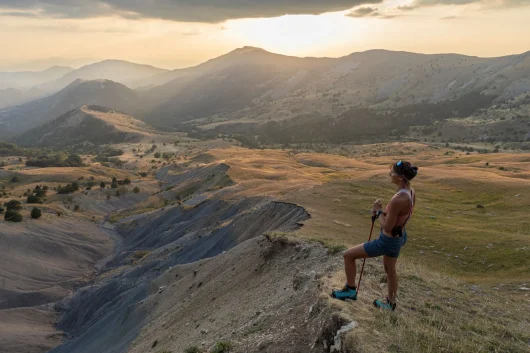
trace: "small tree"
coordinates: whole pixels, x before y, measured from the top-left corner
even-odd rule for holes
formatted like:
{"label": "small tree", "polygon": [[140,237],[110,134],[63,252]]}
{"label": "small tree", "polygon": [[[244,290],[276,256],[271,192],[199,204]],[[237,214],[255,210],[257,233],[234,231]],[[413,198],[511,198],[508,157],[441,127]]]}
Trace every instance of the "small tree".
{"label": "small tree", "polygon": [[100,184],[100,188],[104,189],[106,185],[105,182],[101,182]]}
{"label": "small tree", "polygon": [[13,210],[15,211],[20,210],[22,209],[22,205],[20,201],[16,200],[12,200],[4,204],[6,205],[7,210]]}
{"label": "small tree", "polygon": [[31,214],[31,218],[34,219],[39,219],[42,215],[42,213],[40,209],[35,207],[35,208],[32,209]]}
{"label": "small tree", "polygon": [[5,221],[12,222],[20,222],[23,220],[23,216],[18,212],[13,210],[9,210],[9,208],[6,212],[4,217]]}
{"label": "small tree", "polygon": [[28,195],[27,199],[27,203],[30,204],[41,204],[43,203],[41,198],[35,195]]}
{"label": "small tree", "polygon": [[140,192],[140,188],[139,187],[135,187],[133,190],[133,193],[137,193],[136,194]]}
{"label": "small tree", "polygon": [[127,185],[131,184],[131,180],[129,178],[125,178],[123,182],[126,186]]}

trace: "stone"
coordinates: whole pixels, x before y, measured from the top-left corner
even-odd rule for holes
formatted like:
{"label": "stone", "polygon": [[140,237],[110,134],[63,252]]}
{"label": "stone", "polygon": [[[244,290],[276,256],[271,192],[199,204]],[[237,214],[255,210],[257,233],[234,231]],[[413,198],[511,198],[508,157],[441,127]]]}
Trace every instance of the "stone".
{"label": "stone", "polygon": [[204,335],[208,334],[208,330],[203,329],[199,332],[202,332],[200,333]]}
{"label": "stone", "polygon": [[342,341],[345,334],[358,326],[358,322],[353,321],[348,324],[342,327],[337,332],[334,338],[334,343],[330,348],[330,352],[341,352],[342,350]]}
{"label": "stone", "polygon": [[163,292],[165,290],[166,286],[163,286],[159,288],[158,292],[159,294]]}

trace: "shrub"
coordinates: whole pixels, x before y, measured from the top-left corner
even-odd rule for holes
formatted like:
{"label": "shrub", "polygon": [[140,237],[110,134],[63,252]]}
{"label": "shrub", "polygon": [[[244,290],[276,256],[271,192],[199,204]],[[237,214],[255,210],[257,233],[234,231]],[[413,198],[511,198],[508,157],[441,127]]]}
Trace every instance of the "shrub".
{"label": "shrub", "polygon": [[12,183],[16,183],[19,182],[19,178],[16,176],[14,176],[11,180]]}
{"label": "shrub", "polygon": [[6,212],[4,217],[5,221],[12,222],[20,222],[23,220],[23,216],[18,212],[13,210],[9,210],[9,208]]}
{"label": "shrub", "polygon": [[233,346],[230,342],[217,342],[215,346],[212,350],[211,353],[229,353]]}
{"label": "shrub", "polygon": [[103,182],[100,183],[100,188],[105,188],[106,184]]}
{"label": "shrub", "polygon": [[154,155],[155,158],[160,158],[161,157],[161,153],[160,152],[156,152]]}
{"label": "shrub", "polygon": [[12,200],[4,204],[6,205],[7,210],[12,210],[17,211],[15,210],[20,210],[22,209],[22,205],[20,201],[16,200]]}
{"label": "shrub", "polygon": [[31,218],[34,219],[39,219],[42,215],[42,213],[40,209],[35,207],[35,208],[32,209],[31,214]]}
{"label": "shrub", "polygon": [[73,184],[68,184],[64,187],[59,186],[57,189],[57,193],[60,194],[69,194],[79,190],[79,184],[76,182],[71,183]]}
{"label": "shrub", "polygon": [[80,206],[79,205],[75,205],[74,207],[74,211],[78,211],[80,208]]}
{"label": "shrub", "polygon": [[137,193],[136,194],[140,192],[140,188],[139,187],[135,187],[133,190],[133,193]]}
{"label": "shrub", "polygon": [[186,348],[184,352],[185,353],[201,353],[201,350],[196,346],[191,346],[187,348]]}
{"label": "shrub", "polygon": [[129,178],[125,178],[123,182],[124,182],[125,185],[131,184],[131,180]]}
{"label": "shrub", "polygon": [[0,214],[4,213],[5,211],[5,209],[1,207],[0,208]]}
{"label": "shrub", "polygon": [[27,203],[30,204],[41,204],[43,203],[41,198],[36,195],[28,195],[27,199]]}

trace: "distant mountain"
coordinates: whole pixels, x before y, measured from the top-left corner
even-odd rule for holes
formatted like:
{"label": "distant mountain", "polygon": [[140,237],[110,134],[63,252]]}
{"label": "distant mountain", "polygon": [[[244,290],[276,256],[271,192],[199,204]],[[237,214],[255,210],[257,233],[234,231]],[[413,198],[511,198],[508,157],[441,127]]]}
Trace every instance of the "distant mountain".
{"label": "distant mountain", "polygon": [[16,138],[16,142],[23,146],[39,147],[62,148],[81,144],[100,145],[104,144],[139,141],[142,137],[147,136],[147,133],[150,129],[145,123],[137,120],[127,115],[108,108],[97,106],[87,106],[85,105],[68,112],[50,122],[29,131]]}
{"label": "distant mountain", "polygon": [[132,88],[144,85],[144,81],[158,74],[166,72],[168,70],[156,68],[152,66],[136,64],[120,60],[107,60],[85,66],[70,72],[58,79],[44,84],[38,87],[46,91],[56,91],[65,87],[77,79],[86,80],[93,80],[104,79],[118,82]]}
{"label": "distant mountain", "polygon": [[12,138],[19,134],[39,126],[54,119],[71,110],[86,105],[98,105],[125,112],[133,112],[138,102],[138,97],[136,93],[122,84],[107,80],[101,80],[87,81],[77,80],[59,92],[51,96],[35,101],[0,111],[0,138]]}
{"label": "distant mountain", "polygon": [[43,97],[45,93],[35,88],[28,90],[22,90],[10,88],[6,89],[0,90],[0,109],[2,109],[18,105]]}
{"label": "distant mountain", "polygon": [[74,70],[69,67],[55,66],[46,70],[34,72],[30,71],[18,72],[0,72],[0,90],[11,88],[14,89],[27,89],[47,82],[56,80]]}
{"label": "distant mountain", "polygon": [[[497,58],[482,58],[451,54],[438,54],[430,55],[380,50],[370,50],[335,59],[327,58],[299,58],[274,54],[258,48],[244,47],[195,67],[168,72],[153,77],[152,84],[163,83],[159,86],[143,89],[141,93],[149,103],[140,114],[149,122],[159,126],[178,126],[183,122],[189,122],[207,129],[228,124],[263,124],[273,121],[302,120],[309,116],[328,119],[345,116],[354,108],[368,108],[382,111],[454,100],[460,107],[470,96],[469,105],[480,101],[477,107],[512,98],[530,91],[530,52]],[[492,97],[487,99],[480,99],[477,95]],[[444,108],[444,112],[451,114],[451,109]]]}
{"label": "distant mountain", "polygon": [[158,80],[165,78],[168,82],[160,86],[148,90],[142,94],[151,105],[146,115],[147,119],[155,124],[166,125],[212,116],[218,114],[225,114],[254,106],[263,98],[269,100],[266,95],[276,90],[278,95],[287,95],[297,86],[305,83],[314,72],[320,72],[329,66],[333,59],[321,59],[311,58],[303,59],[270,53],[262,49],[250,47],[245,47],[234,51],[193,68],[175,70],[165,74],[156,76]]}

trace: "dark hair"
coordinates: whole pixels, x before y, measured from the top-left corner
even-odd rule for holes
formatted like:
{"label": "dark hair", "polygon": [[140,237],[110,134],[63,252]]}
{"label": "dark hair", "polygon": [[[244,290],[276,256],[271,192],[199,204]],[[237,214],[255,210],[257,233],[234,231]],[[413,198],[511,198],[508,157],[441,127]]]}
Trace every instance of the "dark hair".
{"label": "dark hair", "polygon": [[409,181],[413,179],[417,174],[419,168],[406,161],[399,161],[392,165],[392,170]]}

